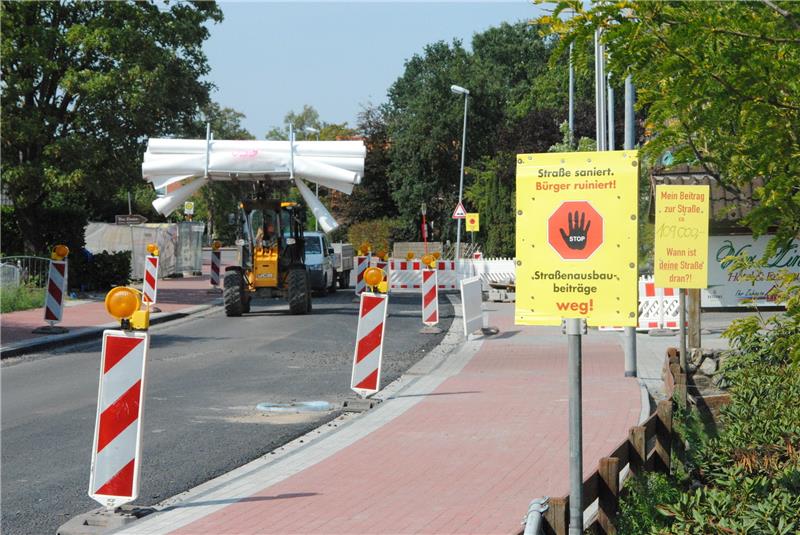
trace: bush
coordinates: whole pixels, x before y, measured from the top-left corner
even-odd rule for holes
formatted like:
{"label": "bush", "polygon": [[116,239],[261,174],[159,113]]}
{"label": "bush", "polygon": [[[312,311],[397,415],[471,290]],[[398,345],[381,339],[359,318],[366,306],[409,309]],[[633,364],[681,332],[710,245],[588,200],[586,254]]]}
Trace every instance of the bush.
{"label": "bush", "polygon": [[[675,411],[676,451],[686,442],[690,447],[677,459],[679,477],[673,479],[674,488],[682,491],[673,499],[657,476],[648,476],[644,483],[634,480],[621,507],[620,524],[627,528],[620,533],[764,533],[787,534],[800,532],[800,385],[800,285],[796,276],[784,273],[774,290],[777,302],[786,302],[786,313],[765,320],[755,316],[734,323],[726,333],[733,347],[721,370],[730,385],[731,403],[720,412],[718,434],[710,435],[703,429],[695,411]],[[659,518],[653,511],[653,504],[663,517]]]}
{"label": "bush", "polygon": [[69,257],[69,288],[84,291],[106,291],[116,286],[128,285],[131,267],[131,251],[112,253],[105,252],[91,255],[80,252],[71,253]]}
{"label": "bush", "polygon": [[396,233],[401,229],[401,223],[396,219],[383,218],[374,220],[357,223],[350,226],[348,233],[349,242],[356,248],[366,240],[372,245],[372,251],[377,252],[382,249],[391,253],[391,244],[395,241]]}
{"label": "bush", "polygon": [[629,534],[634,535],[650,533],[666,527],[668,523],[667,519],[659,513],[657,506],[675,501],[680,494],[680,490],[670,478],[663,474],[650,472],[634,477],[626,483],[627,494],[620,502],[620,516],[618,522],[618,533],[623,534]]}
{"label": "bush", "polygon": [[20,286],[15,288],[3,288],[0,294],[0,312],[4,313],[16,311],[25,310],[41,307],[44,305],[44,289],[35,287]]}

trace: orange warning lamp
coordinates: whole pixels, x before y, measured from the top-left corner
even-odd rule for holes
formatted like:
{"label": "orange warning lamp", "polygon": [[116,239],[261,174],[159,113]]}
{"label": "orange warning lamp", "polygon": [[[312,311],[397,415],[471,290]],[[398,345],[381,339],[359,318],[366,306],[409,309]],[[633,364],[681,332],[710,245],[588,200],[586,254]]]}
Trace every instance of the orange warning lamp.
{"label": "orange warning lamp", "polygon": [[439,252],[434,252],[433,255],[434,260],[439,260],[440,256],[441,258],[441,253]]}
{"label": "orange warning lamp", "polygon": [[434,267],[436,261],[433,255],[431,254],[427,254],[422,257],[422,261],[425,265],[430,267]]}
{"label": "orange warning lamp", "polygon": [[406,253],[406,257],[409,261],[413,259],[414,257],[415,256],[413,251],[409,251]]}
{"label": "orange warning lamp", "polygon": [[153,256],[158,256],[159,254],[159,250],[156,244],[152,243],[148,243],[146,248],[148,253]]}
{"label": "orange warning lamp", "polygon": [[108,313],[113,317],[119,320],[128,319],[133,316],[134,313],[141,308],[141,302],[138,290],[127,287],[115,287],[107,293],[105,300],[105,306]]}
{"label": "orange warning lamp", "polygon": [[110,315],[120,321],[123,328],[130,328],[140,330],[146,330],[149,326],[149,309],[145,310],[141,310],[141,294],[138,290],[128,287],[115,287],[107,293],[105,300],[105,308]]}
{"label": "orange warning lamp", "polygon": [[380,249],[377,254],[378,258],[385,261],[387,256],[387,252],[383,249]]}
{"label": "orange warning lamp", "polygon": [[370,267],[365,271],[364,276],[365,283],[370,287],[374,289],[376,287],[383,281],[384,275],[384,271],[376,267]]}
{"label": "orange warning lamp", "polygon": [[69,249],[66,245],[60,244],[54,247],[51,253],[51,259],[59,261],[63,260],[69,253]]}
{"label": "orange warning lamp", "polygon": [[212,244],[212,248],[214,251],[218,251],[220,249],[222,244],[221,243],[219,240],[215,240]]}

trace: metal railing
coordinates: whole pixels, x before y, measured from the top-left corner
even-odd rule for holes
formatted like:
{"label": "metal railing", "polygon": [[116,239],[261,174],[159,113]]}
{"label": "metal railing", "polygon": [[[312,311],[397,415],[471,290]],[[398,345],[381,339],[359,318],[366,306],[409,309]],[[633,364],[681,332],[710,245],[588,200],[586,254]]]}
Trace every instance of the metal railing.
{"label": "metal railing", "polygon": [[0,270],[0,286],[7,287],[26,286],[40,288],[44,288],[47,284],[50,259],[42,257],[30,256],[12,256],[0,258],[0,263],[3,267]]}

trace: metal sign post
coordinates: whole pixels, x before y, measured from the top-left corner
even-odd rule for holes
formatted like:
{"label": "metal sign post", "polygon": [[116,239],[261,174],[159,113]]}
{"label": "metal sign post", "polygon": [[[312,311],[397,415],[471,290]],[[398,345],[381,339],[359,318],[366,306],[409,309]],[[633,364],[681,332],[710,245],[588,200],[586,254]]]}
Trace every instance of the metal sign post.
{"label": "metal sign post", "polygon": [[569,521],[569,535],[581,535],[583,531],[583,525],[582,488],[583,484],[582,441],[582,344],[581,337],[583,320],[576,318],[566,319],[566,330],[568,341],[568,371],[569,393],[569,470],[570,492]]}

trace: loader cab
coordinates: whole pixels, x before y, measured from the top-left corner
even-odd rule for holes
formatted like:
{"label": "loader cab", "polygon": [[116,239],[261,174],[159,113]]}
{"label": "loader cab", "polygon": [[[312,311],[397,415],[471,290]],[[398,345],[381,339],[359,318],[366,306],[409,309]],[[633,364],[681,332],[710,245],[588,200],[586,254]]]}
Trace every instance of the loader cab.
{"label": "loader cab", "polygon": [[223,298],[227,316],[238,316],[249,311],[252,297],[280,297],[288,299],[291,314],[304,314],[311,311],[310,283],[304,256],[305,243],[303,230],[306,218],[304,207],[296,203],[261,198],[242,201],[240,207],[242,230],[240,265],[226,267]]}

